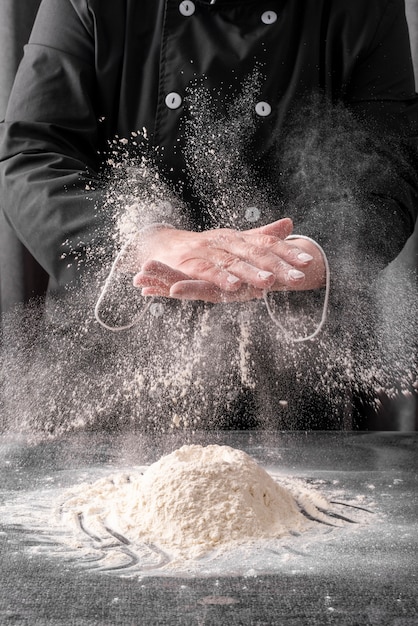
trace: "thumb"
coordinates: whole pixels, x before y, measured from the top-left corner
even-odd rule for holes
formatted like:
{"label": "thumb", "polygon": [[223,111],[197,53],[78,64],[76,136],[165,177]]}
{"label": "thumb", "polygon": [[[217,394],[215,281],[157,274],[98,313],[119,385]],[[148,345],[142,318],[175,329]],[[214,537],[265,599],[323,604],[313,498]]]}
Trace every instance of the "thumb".
{"label": "thumb", "polygon": [[277,237],[281,239],[285,239],[287,237],[292,234],[293,228],[293,221],[289,218],[283,218],[272,223],[266,225],[260,228],[259,232]]}

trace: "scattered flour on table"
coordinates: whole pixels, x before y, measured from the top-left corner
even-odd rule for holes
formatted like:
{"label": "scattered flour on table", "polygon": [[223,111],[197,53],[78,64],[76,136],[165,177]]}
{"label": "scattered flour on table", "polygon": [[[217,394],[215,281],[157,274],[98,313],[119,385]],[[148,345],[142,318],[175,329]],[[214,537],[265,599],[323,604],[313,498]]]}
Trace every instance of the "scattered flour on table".
{"label": "scattered flour on table", "polygon": [[64,504],[66,514],[82,516],[86,523],[102,524],[132,542],[140,541],[157,546],[168,553],[176,561],[196,558],[214,549],[228,549],[245,542],[269,538],[277,538],[309,528],[311,522],[300,512],[296,499],[288,489],[278,484],[252,457],[240,450],[220,445],[185,445],[151,465],[142,473],[117,474],[100,480],[91,485],[82,484],[70,493]]}

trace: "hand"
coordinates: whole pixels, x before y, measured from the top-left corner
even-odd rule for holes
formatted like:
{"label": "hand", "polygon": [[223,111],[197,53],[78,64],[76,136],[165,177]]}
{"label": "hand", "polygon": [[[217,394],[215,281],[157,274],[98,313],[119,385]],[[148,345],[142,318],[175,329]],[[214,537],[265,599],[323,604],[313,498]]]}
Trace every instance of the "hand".
{"label": "hand", "polygon": [[134,285],[141,288],[143,295],[151,295],[219,302],[243,301],[262,297],[264,291],[301,290],[322,287],[324,280],[324,267],[321,253],[311,242],[304,240],[283,241],[293,230],[292,220],[285,218],[265,226],[245,231],[238,231],[231,229],[216,229],[197,233],[160,227],[148,229],[142,233],[135,243],[131,259],[131,266],[141,266],[141,271],[134,276]]}

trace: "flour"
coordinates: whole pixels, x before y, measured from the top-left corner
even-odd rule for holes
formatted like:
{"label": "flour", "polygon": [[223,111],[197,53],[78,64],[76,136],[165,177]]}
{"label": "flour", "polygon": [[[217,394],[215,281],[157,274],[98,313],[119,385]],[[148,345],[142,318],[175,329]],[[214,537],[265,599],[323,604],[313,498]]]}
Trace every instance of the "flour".
{"label": "flour", "polygon": [[[100,269],[97,284],[93,275],[63,298],[48,298],[47,311],[35,302],[2,316],[3,340],[0,352],[0,431],[23,434],[35,442],[83,430],[167,433],[173,430],[258,428],[272,430],[351,429],[358,410],[365,416],[383,404],[382,416],[395,412],[394,419],[411,431],[418,383],[417,372],[418,301],[415,275],[395,264],[379,277],[376,303],[363,302],[364,290],[355,295],[357,279],[365,280],[364,271],[348,261],[356,249],[342,253],[345,242],[338,211],[348,217],[347,228],[357,223],[356,198],[357,179],[369,180],[378,188],[373,172],[381,179],[384,166],[369,159],[370,147],[359,128],[337,109],[324,117],[320,102],[297,116],[286,139],[268,154],[266,180],[248,164],[253,155],[251,137],[256,130],[252,103],[259,101],[261,82],[255,78],[242,86],[242,95],[228,99],[223,119],[217,119],[210,103],[221,95],[208,93],[199,80],[191,94],[191,117],[184,130],[187,141],[185,160],[193,190],[173,188],[161,175],[144,132],[112,141],[103,184],[103,206],[97,209],[109,236],[96,236],[86,261]],[[342,246],[333,266],[338,271],[343,259],[348,279],[333,283],[330,323],[315,341],[295,345],[271,322],[263,301],[215,305],[162,298],[150,303],[132,285],[132,276],[119,271],[100,312],[109,325],[126,325],[139,317],[145,305],[150,305],[140,323],[130,331],[115,334],[106,332],[95,322],[93,311],[107,274],[107,254],[112,246],[119,250],[138,230],[157,222],[191,230],[216,227],[247,229],[267,224],[282,215],[294,218],[295,231],[315,238],[322,228],[322,220],[333,219],[334,231],[328,222],[322,230],[340,238]],[[290,337],[310,333],[321,311],[323,299],[312,293],[275,293],[271,300]],[[199,220],[200,206],[209,219],[202,225]],[[370,427],[360,414],[356,428]],[[63,244],[63,253],[70,255],[71,241]],[[360,400],[352,411],[352,399]],[[309,213],[310,225],[303,219]]]}
{"label": "flour", "polygon": [[224,550],[254,540],[280,537],[307,529],[311,524],[302,514],[291,492],[280,485],[246,453],[228,446],[210,445],[205,447],[198,445],[185,445],[147,468],[143,473],[118,474],[98,481],[92,485],[81,484],[64,503],[64,516],[82,516],[85,524],[91,529],[100,524],[134,543],[139,541],[156,546],[168,554],[175,562],[199,557],[214,549]]}

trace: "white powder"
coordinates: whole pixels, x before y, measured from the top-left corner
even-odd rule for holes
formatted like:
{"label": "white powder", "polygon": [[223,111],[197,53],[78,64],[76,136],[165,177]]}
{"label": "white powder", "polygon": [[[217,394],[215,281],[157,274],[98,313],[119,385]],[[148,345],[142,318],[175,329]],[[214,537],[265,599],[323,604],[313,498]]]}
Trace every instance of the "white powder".
{"label": "white powder", "polygon": [[103,525],[134,543],[140,541],[157,546],[168,553],[175,561],[195,558],[213,549],[227,549],[242,543],[259,539],[281,537],[292,531],[301,531],[309,527],[309,522],[300,512],[295,499],[289,491],[280,485],[246,453],[228,446],[210,445],[205,447],[198,445],[185,445],[147,468],[143,474],[121,474],[97,481],[92,485],[81,485],[65,503],[66,513],[81,515],[91,529],[96,524]]}

